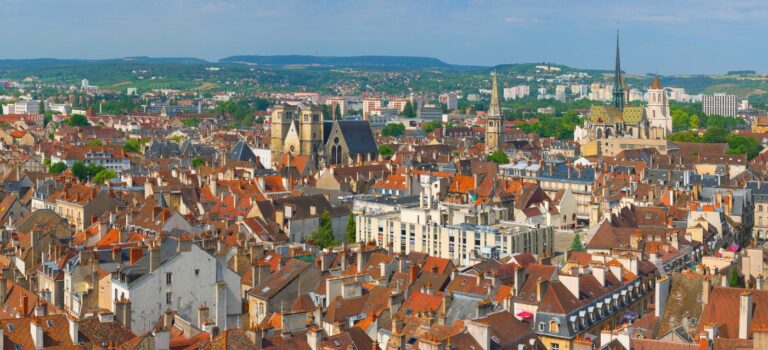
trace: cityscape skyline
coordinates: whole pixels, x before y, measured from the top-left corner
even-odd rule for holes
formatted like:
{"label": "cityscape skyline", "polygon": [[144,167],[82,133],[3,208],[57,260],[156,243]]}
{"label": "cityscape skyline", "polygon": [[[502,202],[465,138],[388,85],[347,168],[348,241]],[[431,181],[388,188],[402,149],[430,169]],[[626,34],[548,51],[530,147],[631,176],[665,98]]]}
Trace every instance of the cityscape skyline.
{"label": "cityscape skyline", "polygon": [[768,4],[757,1],[722,3],[715,1],[680,1],[619,4],[590,1],[575,3],[556,1],[439,1],[429,2],[397,1],[389,3],[337,1],[265,1],[261,2],[177,0],[158,3],[143,1],[124,3],[109,1],[79,0],[65,4],[47,1],[33,2],[7,0],[2,2],[0,30],[27,36],[4,51],[3,60],[45,57],[97,59],[137,56],[168,57],[187,56],[213,60],[233,55],[292,55],[349,56],[370,55],[435,57],[451,64],[492,66],[509,63],[551,62],[586,69],[610,69],[616,26],[621,27],[624,68],[628,73],[691,74],[710,74],[736,70],[768,71],[768,64],[761,60],[766,42],[764,37],[750,34],[768,29],[762,18],[768,13]]}

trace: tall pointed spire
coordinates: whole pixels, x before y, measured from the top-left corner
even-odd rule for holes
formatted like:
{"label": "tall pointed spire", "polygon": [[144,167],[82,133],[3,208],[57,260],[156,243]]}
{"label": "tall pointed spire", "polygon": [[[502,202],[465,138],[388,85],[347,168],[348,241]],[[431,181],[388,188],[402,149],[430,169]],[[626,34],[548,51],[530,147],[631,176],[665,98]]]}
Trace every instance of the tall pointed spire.
{"label": "tall pointed spire", "polygon": [[486,144],[486,150],[489,154],[495,151],[503,151],[504,135],[503,119],[501,115],[501,110],[499,102],[499,97],[497,75],[495,71],[492,74],[493,83],[491,100],[487,115],[486,136],[485,142]]}
{"label": "tall pointed spire", "polygon": [[613,95],[612,102],[613,106],[619,109],[623,109],[625,100],[625,96],[623,86],[623,79],[621,75],[620,55],[619,42],[619,31],[617,28],[616,46],[616,50],[614,78]]}
{"label": "tall pointed spire", "polygon": [[488,112],[488,116],[497,117],[501,116],[501,113],[499,101],[499,96],[497,80],[497,75],[495,71],[493,71],[492,74],[493,85],[492,88],[492,93]]}

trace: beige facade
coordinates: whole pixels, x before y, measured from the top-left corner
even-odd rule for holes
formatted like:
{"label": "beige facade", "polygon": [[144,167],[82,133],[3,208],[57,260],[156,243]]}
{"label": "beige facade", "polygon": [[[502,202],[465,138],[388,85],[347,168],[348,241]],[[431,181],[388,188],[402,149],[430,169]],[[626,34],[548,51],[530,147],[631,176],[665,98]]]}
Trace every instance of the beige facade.
{"label": "beige facade", "polygon": [[482,205],[461,205],[441,203],[433,208],[422,206],[401,209],[392,212],[356,215],[357,241],[374,241],[381,246],[386,246],[392,243],[394,250],[407,254],[411,252],[420,252],[443,258],[451,259],[456,265],[466,266],[474,259],[485,257],[501,257],[522,252],[528,252],[539,255],[552,255],[553,228],[549,226],[532,227],[528,225],[511,222],[511,209]]}

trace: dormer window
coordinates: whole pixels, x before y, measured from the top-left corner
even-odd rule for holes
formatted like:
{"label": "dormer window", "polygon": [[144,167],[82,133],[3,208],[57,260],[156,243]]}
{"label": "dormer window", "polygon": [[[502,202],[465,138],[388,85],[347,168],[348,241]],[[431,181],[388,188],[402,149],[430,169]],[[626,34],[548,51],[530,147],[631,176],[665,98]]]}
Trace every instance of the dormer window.
{"label": "dormer window", "polygon": [[549,328],[551,333],[558,333],[559,331],[559,325],[554,319],[550,321]]}

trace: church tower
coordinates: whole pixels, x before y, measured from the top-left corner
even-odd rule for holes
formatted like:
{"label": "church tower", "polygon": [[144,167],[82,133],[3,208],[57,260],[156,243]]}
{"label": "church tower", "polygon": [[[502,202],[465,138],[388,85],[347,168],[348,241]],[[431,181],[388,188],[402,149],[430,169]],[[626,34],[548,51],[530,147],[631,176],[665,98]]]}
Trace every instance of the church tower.
{"label": "church tower", "polygon": [[621,74],[620,56],[619,45],[619,33],[617,29],[616,47],[615,66],[613,86],[612,99],[612,105],[617,108],[621,110],[626,104],[627,95],[625,94],[624,87],[624,80]]}
{"label": "church tower", "polygon": [[300,154],[309,155],[315,165],[317,165],[318,155],[318,151],[322,145],[323,133],[323,128],[322,111],[318,106],[311,104],[312,105],[302,107],[300,114]]}
{"label": "church tower", "polygon": [[490,104],[487,115],[486,138],[485,142],[486,144],[486,152],[491,153],[497,150],[503,151],[502,146],[504,142],[504,131],[503,120],[499,103],[499,96],[496,71],[492,72],[493,81],[492,94]]}
{"label": "church tower", "polygon": [[283,146],[285,138],[287,135],[294,117],[295,112],[295,108],[287,105],[276,105],[272,111],[271,120],[271,154],[273,162],[277,162],[283,151]]}
{"label": "church tower", "polygon": [[656,139],[665,139],[668,135],[672,133],[672,120],[669,107],[669,101],[658,76],[655,76],[651,85],[648,90],[647,95],[648,102],[646,111],[651,129],[651,138]]}

